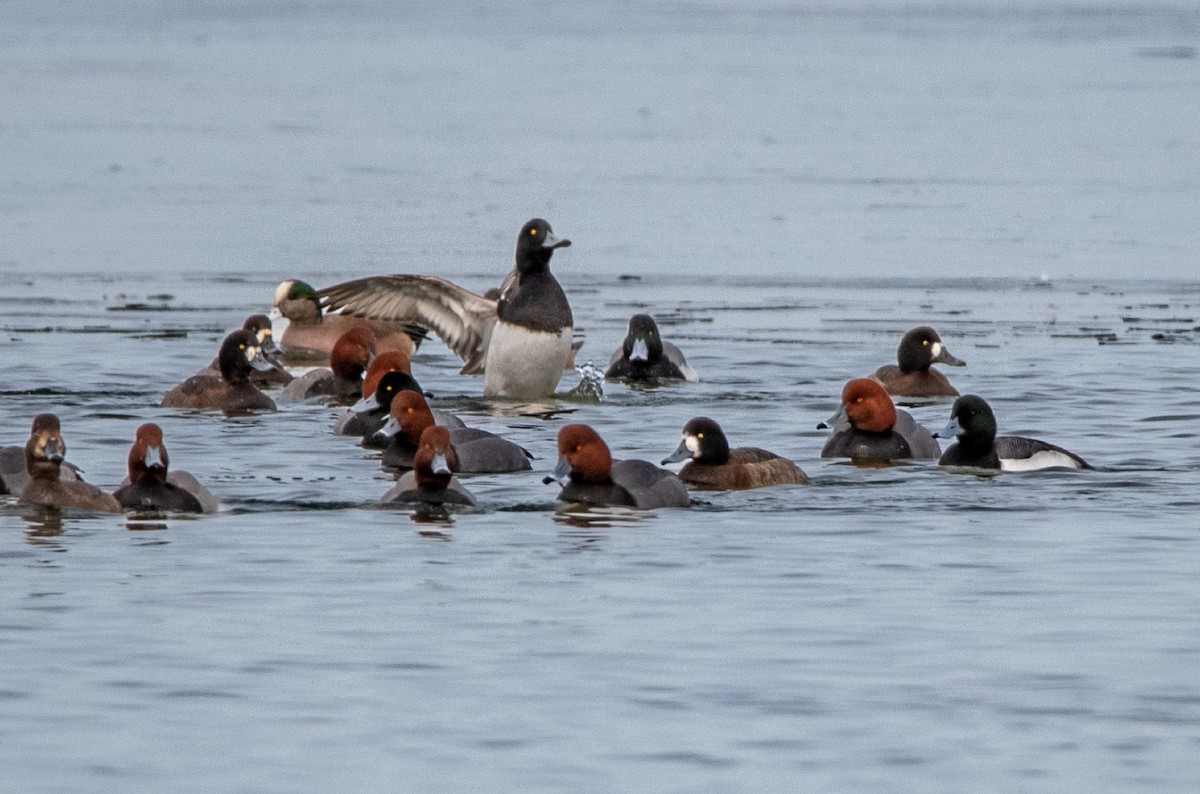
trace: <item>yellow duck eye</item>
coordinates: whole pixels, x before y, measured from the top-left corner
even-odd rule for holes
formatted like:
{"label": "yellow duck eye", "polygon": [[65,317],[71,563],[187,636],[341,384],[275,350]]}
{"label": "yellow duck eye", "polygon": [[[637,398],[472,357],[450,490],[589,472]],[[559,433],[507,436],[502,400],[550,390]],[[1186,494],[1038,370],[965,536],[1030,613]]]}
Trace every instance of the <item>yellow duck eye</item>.
{"label": "yellow duck eye", "polygon": [[535,228],[530,230],[530,232],[531,236],[535,236],[538,234],[538,230]]}
{"label": "yellow duck eye", "polygon": [[930,344],[929,340],[925,339],[927,340],[922,340],[922,342],[923,346],[927,346]]}
{"label": "yellow duck eye", "polygon": [[246,348],[245,344],[239,344],[239,350],[245,350]]}
{"label": "yellow duck eye", "polygon": [[702,433],[698,433],[696,437],[699,439],[703,439],[704,438],[704,434]]}
{"label": "yellow duck eye", "polygon": [[387,392],[391,392],[393,391],[393,387],[389,387],[391,386],[385,388]]}

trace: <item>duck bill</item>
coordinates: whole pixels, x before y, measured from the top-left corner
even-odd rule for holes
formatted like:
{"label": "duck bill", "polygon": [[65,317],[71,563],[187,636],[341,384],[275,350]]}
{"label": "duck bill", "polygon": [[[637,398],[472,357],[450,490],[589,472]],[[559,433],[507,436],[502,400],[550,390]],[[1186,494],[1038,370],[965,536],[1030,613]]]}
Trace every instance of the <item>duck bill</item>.
{"label": "duck bill", "polygon": [[673,453],[662,460],[660,465],[664,465],[670,463],[674,463],[692,458],[692,452],[688,449],[686,439],[684,439]]}
{"label": "duck bill", "polygon": [[938,350],[936,355],[932,359],[932,363],[938,363],[950,366],[965,366],[966,362],[951,354],[945,346],[938,342]]}
{"label": "duck bill", "polygon": [[47,441],[43,449],[44,458],[54,463],[60,463],[64,460],[65,454],[65,446],[60,439],[56,438]]}
{"label": "duck bill", "polygon": [[936,438],[948,439],[957,437],[963,430],[955,419],[951,419],[943,428],[931,434]]}
{"label": "duck bill", "polygon": [[647,342],[643,338],[638,338],[634,340],[631,351],[628,357],[630,361],[648,361],[649,355]]}
{"label": "duck bill", "polygon": [[361,399],[350,408],[352,412],[361,414],[377,410],[381,407],[374,394]]}
{"label": "duck bill", "polygon": [[565,456],[560,456],[554,470],[548,475],[543,478],[543,484],[550,484],[554,482],[565,485],[569,479],[570,473],[570,463]]}
{"label": "duck bill", "polygon": [[571,247],[571,241],[566,238],[559,238],[552,232],[548,232],[545,236],[542,243],[542,248],[549,250],[560,248]]}
{"label": "duck bill", "polygon": [[826,420],[817,425],[817,429],[834,429],[843,424],[848,424],[850,421],[844,404],[839,407],[838,411]]}
{"label": "duck bill", "polygon": [[149,469],[159,468],[164,470],[165,466],[161,448],[157,446],[148,446],[143,457],[143,463]]}
{"label": "duck bill", "polygon": [[401,431],[401,426],[395,417],[389,415],[380,429],[374,434],[376,438],[391,438]]}
{"label": "duck bill", "polygon": [[445,453],[435,453],[431,465],[432,472],[436,474],[444,474],[448,475],[452,473]]}
{"label": "duck bill", "polygon": [[273,371],[279,368],[274,363],[267,359],[265,355],[260,355],[260,349],[250,348],[247,354],[247,359],[250,365],[256,370],[266,372]]}

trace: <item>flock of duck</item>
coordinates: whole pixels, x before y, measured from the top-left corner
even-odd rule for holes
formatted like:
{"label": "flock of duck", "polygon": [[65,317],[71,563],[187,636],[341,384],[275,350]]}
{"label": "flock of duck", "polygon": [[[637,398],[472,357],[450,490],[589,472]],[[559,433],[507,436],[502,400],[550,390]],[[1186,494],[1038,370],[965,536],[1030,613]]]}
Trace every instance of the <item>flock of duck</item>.
{"label": "flock of duck", "polygon": [[[573,316],[565,294],[548,267],[554,250],[570,246],[543,219],[532,219],[518,233],[514,268],[499,288],[479,296],[439,277],[408,275],[372,276],[317,290],[301,281],[284,281],[275,294],[275,310],[289,321],[276,346],[270,318],[257,314],[223,340],[213,364],[165,393],[163,407],[239,412],[276,410],[276,403],[262,388],[281,388],[288,399],[358,400],[337,421],[335,433],[361,437],[362,446],[381,450],[382,466],[404,472],[382,502],[474,506],[475,499],[454,475],[528,471],[531,455],[518,445],[489,432],[468,427],[455,415],[431,408],[410,367],[411,356],[428,333],[434,333],[463,360],[462,374],[482,374],[484,396],[532,401],[552,395],[574,359]],[[1091,469],[1081,456],[1037,439],[997,435],[996,417],[984,398],[960,394],[934,365],[962,366],[931,327],[919,327],[905,334],[898,347],[897,362],[844,385],[839,412],[820,426],[832,430],[820,456],[869,463],[938,458],[939,464],[980,473],[1057,467]],[[679,446],[661,464],[685,462],[678,475],[645,460],[615,460],[601,436],[586,424],[566,424],[557,433],[557,465],[543,482],[560,484],[562,502],[652,508],[689,506],[688,487],[729,490],[807,483],[807,476],[793,461],[758,447],[731,448],[718,422],[698,416],[685,424]],[[217,501],[192,475],[170,469],[160,426],[149,422],[139,427],[128,456],[128,480],[111,495],[81,480],[68,462],[58,417],[43,413],[35,418],[26,446],[0,449],[0,493],[19,493],[20,504],[110,512],[133,511],[213,512]],[[623,344],[612,356],[604,376],[611,380],[698,380],[679,348],[663,339],[652,316],[632,316]],[[955,397],[947,426],[933,434],[895,405],[893,398]],[[330,362],[296,378],[279,362],[282,354],[291,362]],[[955,439],[943,453],[937,439]]]}

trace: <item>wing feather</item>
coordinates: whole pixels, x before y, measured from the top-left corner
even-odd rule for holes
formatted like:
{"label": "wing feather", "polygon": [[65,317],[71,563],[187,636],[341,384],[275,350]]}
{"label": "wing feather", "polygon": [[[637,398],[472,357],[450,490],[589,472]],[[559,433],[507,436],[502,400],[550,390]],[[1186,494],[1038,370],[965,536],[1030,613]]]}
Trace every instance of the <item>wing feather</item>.
{"label": "wing feather", "polygon": [[497,318],[496,302],[480,296],[439,277],[412,275],[382,275],[353,280],[319,290],[318,294],[327,310],[367,319],[404,323],[415,323],[431,329],[457,355],[467,364],[463,371],[467,374],[476,374],[482,371],[483,354]]}

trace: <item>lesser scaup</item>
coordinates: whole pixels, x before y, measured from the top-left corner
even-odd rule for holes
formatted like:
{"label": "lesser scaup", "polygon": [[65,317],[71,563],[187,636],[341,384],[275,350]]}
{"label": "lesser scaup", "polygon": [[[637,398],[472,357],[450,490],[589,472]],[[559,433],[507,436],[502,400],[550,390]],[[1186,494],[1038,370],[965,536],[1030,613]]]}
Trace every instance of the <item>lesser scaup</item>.
{"label": "lesser scaup", "polygon": [[1058,446],[1035,439],[1016,436],[997,436],[997,424],[993,410],[983,398],[975,395],[964,395],[956,400],[952,407],[950,420],[946,426],[938,432],[938,437],[957,438],[956,443],[949,447],[939,460],[941,466],[1010,471],[1029,471],[1047,468],[1093,469],[1094,468],[1078,455]]}
{"label": "lesser scaup", "polygon": [[931,368],[933,364],[940,363],[952,366],[965,366],[965,362],[950,353],[934,329],[926,325],[911,330],[903,336],[897,351],[898,365],[885,365],[876,370],[873,377],[884,385],[889,394],[896,396],[919,397],[958,396],[958,392],[941,372]]}
{"label": "lesser scaup", "polygon": [[218,356],[221,376],[196,375],[170,390],[161,401],[162,407],[202,409],[216,409],[233,412],[252,411],[276,411],[275,402],[250,382],[249,375],[252,371],[269,369],[273,366],[261,356],[257,337],[249,331],[239,330],[230,334],[222,341]]}
{"label": "lesser scaup", "polygon": [[87,483],[80,481],[63,481],[60,477],[60,470],[66,450],[58,417],[46,412],[35,417],[32,423],[31,434],[25,448],[26,467],[29,477],[19,497],[20,504],[51,508],[68,508],[110,513],[121,513],[121,505],[114,497]]}
{"label": "lesser scaup", "polygon": [[534,400],[553,395],[572,349],[573,317],[566,295],[548,267],[554,250],[571,245],[569,240],[556,237],[547,221],[534,218],[523,225],[517,239],[514,268],[505,280],[498,300],[489,300],[438,277],[409,275],[378,276],[355,280],[319,291],[327,307],[366,318],[418,323],[432,329],[465,363],[461,374],[484,374],[484,396]]}
{"label": "lesser scaup", "polygon": [[614,461],[608,447],[595,430],[585,424],[568,424],[561,428],[557,437],[559,459],[554,471],[542,480],[547,484],[557,481],[563,486],[558,498],[562,502],[598,505],[615,505],[647,509],[690,506],[690,499],[683,483],[676,475],[649,462],[635,459]]}
{"label": "lesser scaup", "polygon": [[726,490],[741,490],[781,484],[804,484],[809,481],[804,473],[794,462],[763,449],[744,447],[731,450],[719,423],[705,417],[696,417],[687,422],[683,429],[681,442],[675,452],[663,460],[663,464],[688,460],[678,475],[684,482],[697,487]]}
{"label": "lesser scaup", "polygon": [[611,356],[605,379],[636,381],[667,379],[698,380],[698,374],[688,364],[683,354],[677,346],[662,339],[656,321],[649,314],[634,314],[629,321],[627,334],[622,345]]}

